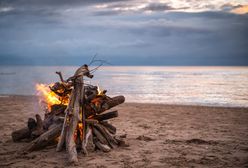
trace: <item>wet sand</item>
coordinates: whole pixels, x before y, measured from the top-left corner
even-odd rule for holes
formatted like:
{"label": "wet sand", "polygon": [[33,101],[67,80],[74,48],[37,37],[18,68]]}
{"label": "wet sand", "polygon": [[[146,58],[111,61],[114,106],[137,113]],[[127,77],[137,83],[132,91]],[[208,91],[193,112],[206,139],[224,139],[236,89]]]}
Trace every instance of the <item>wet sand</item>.
{"label": "wet sand", "polygon": [[79,153],[79,166],[74,166],[68,165],[65,151],[59,153],[55,151],[55,146],[51,146],[39,151],[37,151],[21,156],[15,155],[14,152],[22,148],[27,143],[13,143],[11,139],[11,131],[24,127],[29,117],[34,117],[36,113],[44,115],[38,104],[37,98],[30,96],[0,96],[0,167],[46,167],[50,168],[71,167],[94,167],[98,168],[113,167],[186,167],[248,167],[248,108],[242,108],[208,107],[198,106],[168,105],[126,103],[114,108],[119,111],[119,117],[111,120],[112,124],[117,127],[117,135],[126,135],[126,137],[129,147],[121,147],[113,150],[109,153],[98,152],[92,153],[85,157]]}

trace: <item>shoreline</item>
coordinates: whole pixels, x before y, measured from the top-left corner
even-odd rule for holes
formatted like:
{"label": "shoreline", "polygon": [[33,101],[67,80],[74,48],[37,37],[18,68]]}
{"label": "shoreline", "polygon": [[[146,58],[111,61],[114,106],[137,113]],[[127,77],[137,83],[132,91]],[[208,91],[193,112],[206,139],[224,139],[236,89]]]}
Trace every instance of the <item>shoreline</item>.
{"label": "shoreline", "polygon": [[[168,103],[154,103],[138,102],[126,102],[126,101],[123,103],[132,105],[136,104],[143,105],[150,105],[167,106],[174,106],[191,107],[195,107],[212,108],[223,108],[240,109],[248,109],[248,106],[242,106],[226,105],[222,105],[202,104],[188,104],[178,103],[172,104]],[[4,94],[0,94],[0,98],[9,98],[7,97],[14,98],[37,98],[38,100],[38,96],[34,95],[16,95]]]}
{"label": "shoreline", "polygon": [[[79,161],[79,167],[83,166],[92,168],[105,167],[115,168],[132,167],[142,168],[147,167],[153,168],[174,167],[248,167],[248,125],[247,121],[248,115],[248,108],[218,107],[195,106],[181,105],[141,104],[136,103],[125,103],[113,108],[113,110],[118,110],[119,116],[110,121],[117,129],[117,135],[122,135],[126,137],[125,140],[130,146],[113,149],[110,153],[105,153],[97,151],[86,157],[80,154],[78,155]],[[60,167],[68,167],[66,151],[58,152],[55,151],[56,146],[51,146],[41,150],[30,153],[21,157],[13,156],[13,152],[17,151],[27,144],[25,142],[17,143],[12,142],[11,135],[11,131],[24,127],[29,117],[33,117],[38,113],[42,116],[45,114],[39,106],[37,96],[14,96],[0,97],[0,167],[45,167],[49,168]]]}

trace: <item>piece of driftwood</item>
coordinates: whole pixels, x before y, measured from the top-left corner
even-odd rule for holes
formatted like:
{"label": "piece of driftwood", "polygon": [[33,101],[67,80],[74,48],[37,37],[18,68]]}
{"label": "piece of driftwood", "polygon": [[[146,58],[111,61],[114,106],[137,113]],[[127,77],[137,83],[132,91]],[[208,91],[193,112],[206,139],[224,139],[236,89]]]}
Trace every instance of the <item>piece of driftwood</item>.
{"label": "piece of driftwood", "polygon": [[73,94],[75,93],[73,88],[72,91],[70,98],[69,96],[69,103],[66,109],[65,110],[65,114],[64,121],[61,133],[58,144],[57,145],[56,151],[58,152],[62,150],[63,148],[63,146],[65,142],[66,137],[66,133],[68,121],[69,120],[68,118],[72,110],[75,96]]}
{"label": "piece of driftwood", "polygon": [[95,124],[99,122],[98,120],[94,119],[85,119],[86,124]]}
{"label": "piece of driftwood", "polygon": [[45,130],[43,128],[43,122],[40,115],[38,114],[35,115],[36,119],[36,126],[32,132],[31,133],[31,138],[33,139],[39,136],[45,132]]}
{"label": "piece of driftwood", "polygon": [[88,125],[87,124],[86,134],[85,141],[86,139],[85,143],[85,147],[88,153],[89,152],[93,152],[95,149],[95,145],[93,141],[93,135],[92,126]]}
{"label": "piece of driftwood", "polygon": [[118,143],[109,133],[105,128],[103,128],[105,127],[100,124],[95,124],[94,126],[101,134],[107,141],[109,146],[112,148],[115,148],[118,144]]}
{"label": "piece of driftwood", "polygon": [[16,142],[20,141],[24,139],[31,140],[37,137],[43,133],[44,132],[43,129],[42,120],[40,116],[41,115],[36,114],[36,122],[35,119],[31,118],[28,119],[27,126],[18,130],[12,132],[12,139],[15,143]]}
{"label": "piece of driftwood", "polygon": [[28,127],[25,127],[23,128],[12,132],[12,140],[15,142],[21,141],[23,139],[29,138],[31,133]]}
{"label": "piece of driftwood", "polygon": [[110,152],[111,150],[111,148],[107,145],[102,143],[98,140],[95,138],[94,139],[94,143],[98,149],[99,149],[104,152]]}
{"label": "piece of driftwood", "polygon": [[60,134],[62,127],[62,123],[58,123],[60,124],[57,124],[51,129],[47,131],[31,142],[24,147],[21,151],[22,153],[26,153],[36,150],[40,149],[46,146],[50,143],[54,141]]}
{"label": "piece of driftwood", "polygon": [[100,124],[101,124],[112,134],[116,134],[116,127],[115,127],[106,121],[101,121]]}
{"label": "piece of driftwood", "polygon": [[123,96],[117,96],[115,97],[114,97],[107,101],[102,105],[102,108],[100,113],[101,113],[111,108],[120,104],[124,103],[125,99],[125,97]]}
{"label": "piece of driftwood", "polygon": [[31,132],[33,130],[36,128],[37,124],[35,120],[36,119],[30,118],[28,120],[27,126]]}
{"label": "piece of driftwood", "polygon": [[69,162],[78,162],[77,156],[76,145],[74,139],[74,134],[75,130],[77,127],[78,123],[80,120],[80,100],[81,92],[80,85],[76,85],[76,86],[73,91],[72,95],[75,96],[75,100],[73,103],[72,111],[69,111],[69,113],[68,118],[65,118],[65,120],[69,120],[67,124],[66,122],[66,138],[65,136],[66,149],[68,153],[68,156]]}
{"label": "piece of driftwood", "polygon": [[[94,76],[89,73],[88,66],[84,65],[77,69],[77,70],[73,76],[68,79],[67,78],[67,82],[72,81],[73,83],[74,88],[71,93],[69,102],[68,106],[66,110],[66,115],[65,117],[60,139],[57,147],[57,151],[60,151],[62,148],[64,143],[65,143],[67,152],[68,152],[68,156],[69,162],[78,162],[77,156],[76,145],[74,139],[74,133],[79,121],[82,121],[83,125],[83,131],[82,129],[83,134],[82,145],[82,149],[85,154],[87,154],[85,142],[85,126],[86,128],[85,122],[84,105],[85,107],[84,100],[85,97],[84,92],[84,85],[83,76],[86,76],[91,78]],[[82,114],[82,118],[80,118],[80,113]]]}
{"label": "piece of driftwood", "polygon": [[107,120],[113,118],[118,117],[118,111],[111,111],[113,112],[109,112],[102,114],[94,116],[94,120],[95,119],[99,121]]}
{"label": "piece of driftwood", "polygon": [[96,127],[93,127],[93,133],[98,141],[99,141],[103,144],[108,145],[108,141],[107,140],[102,134]]}

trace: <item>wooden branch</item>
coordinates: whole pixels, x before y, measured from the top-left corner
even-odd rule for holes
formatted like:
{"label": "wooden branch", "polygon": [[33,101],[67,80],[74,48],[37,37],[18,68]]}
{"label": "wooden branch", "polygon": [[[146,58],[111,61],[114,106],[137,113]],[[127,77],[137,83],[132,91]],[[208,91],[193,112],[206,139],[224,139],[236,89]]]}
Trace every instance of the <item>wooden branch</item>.
{"label": "wooden branch", "polygon": [[57,71],[56,74],[58,74],[60,78],[61,82],[64,82],[64,80],[61,72]]}

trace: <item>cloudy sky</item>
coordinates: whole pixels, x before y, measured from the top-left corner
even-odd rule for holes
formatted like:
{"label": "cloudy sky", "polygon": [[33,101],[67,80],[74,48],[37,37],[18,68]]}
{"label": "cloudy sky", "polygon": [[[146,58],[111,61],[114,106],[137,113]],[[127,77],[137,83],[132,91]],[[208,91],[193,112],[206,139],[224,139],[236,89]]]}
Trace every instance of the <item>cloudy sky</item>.
{"label": "cloudy sky", "polygon": [[115,65],[248,65],[248,0],[141,0],[40,0],[0,0],[0,65],[79,65],[89,61],[92,56],[97,53],[99,58],[104,59]]}

